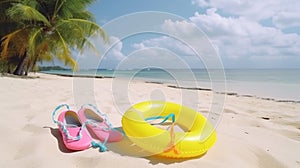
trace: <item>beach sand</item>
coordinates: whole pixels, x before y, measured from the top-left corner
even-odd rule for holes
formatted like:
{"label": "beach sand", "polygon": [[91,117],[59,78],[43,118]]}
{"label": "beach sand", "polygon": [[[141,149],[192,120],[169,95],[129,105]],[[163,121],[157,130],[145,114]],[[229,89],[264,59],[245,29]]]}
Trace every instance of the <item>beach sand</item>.
{"label": "beach sand", "polygon": [[[59,104],[66,103],[76,110],[84,103],[92,103],[97,105],[103,113],[107,114],[113,125],[121,129],[121,119],[123,110],[131,105],[125,100],[130,99],[129,103],[136,103],[146,100],[164,97],[165,100],[181,103],[183,89],[168,87],[168,84],[147,83],[140,81],[134,81],[129,84],[123,98],[114,91],[121,82],[114,84],[116,79],[110,78],[92,79],[64,77],[42,74],[31,74],[40,78],[25,79],[21,78],[0,77],[0,103],[1,107],[0,128],[1,137],[0,142],[0,167],[50,167],[86,167],[90,168],[97,167],[170,167],[241,167],[245,168],[262,167],[300,167],[300,103],[294,102],[277,102],[273,100],[267,100],[251,96],[226,95],[222,117],[216,128],[217,138],[216,144],[203,156],[190,159],[170,159],[151,156],[140,157],[139,150],[126,137],[122,142],[108,144],[109,151],[101,152],[92,148],[84,151],[76,152],[68,151],[62,143],[57,127],[52,121],[51,116],[52,112]],[[199,97],[199,102],[193,99],[187,102],[192,106],[196,104],[196,110],[207,116],[210,111],[212,92],[208,90],[188,90],[188,92],[196,92]]]}

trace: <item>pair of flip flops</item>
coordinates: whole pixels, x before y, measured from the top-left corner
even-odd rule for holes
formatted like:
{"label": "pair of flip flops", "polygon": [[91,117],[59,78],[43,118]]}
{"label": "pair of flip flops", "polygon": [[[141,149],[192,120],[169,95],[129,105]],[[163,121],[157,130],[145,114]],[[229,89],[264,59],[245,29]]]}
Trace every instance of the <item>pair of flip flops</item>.
{"label": "pair of flip flops", "polygon": [[[108,142],[114,142],[121,141],[123,137],[123,134],[117,130],[113,128],[112,124],[109,121],[107,116],[99,111],[95,106],[90,104],[82,106],[80,110],[77,112],[70,110],[70,107],[66,104],[59,105],[53,112],[52,115],[53,122],[57,124],[59,128],[62,138],[64,144],[68,149],[76,151],[83,150],[87,149],[91,147],[99,147],[101,151],[107,151],[105,144]],[[60,113],[57,120],[55,119],[56,113],[62,109],[64,107],[67,109]],[[100,142],[93,141],[93,138],[99,140]]]}

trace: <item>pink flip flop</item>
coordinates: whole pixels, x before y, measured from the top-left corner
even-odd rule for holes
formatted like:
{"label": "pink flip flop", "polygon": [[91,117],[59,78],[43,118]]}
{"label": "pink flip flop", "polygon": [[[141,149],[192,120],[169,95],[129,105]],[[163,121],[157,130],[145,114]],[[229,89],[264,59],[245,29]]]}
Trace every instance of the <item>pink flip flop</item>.
{"label": "pink flip flop", "polygon": [[123,137],[123,134],[117,130],[113,128],[112,124],[108,121],[108,117],[104,114],[103,114],[94,106],[90,104],[88,104],[89,107],[81,106],[83,107],[79,110],[78,114],[81,119],[81,120],[85,122],[87,127],[91,134],[95,136],[96,138],[105,143],[108,142],[114,142],[121,141]]}
{"label": "pink flip flop", "polygon": [[[69,109],[69,107],[67,104],[64,104],[60,105],[53,111],[52,116],[53,121],[58,125],[59,129],[60,132],[62,136],[63,142],[67,149],[73,150],[76,151],[84,150],[90,148],[92,143],[92,139],[91,137],[85,128],[85,124],[82,124],[82,123],[77,113]],[[58,120],[55,120],[55,116],[58,110],[63,107],[65,107],[68,109],[59,114]]]}

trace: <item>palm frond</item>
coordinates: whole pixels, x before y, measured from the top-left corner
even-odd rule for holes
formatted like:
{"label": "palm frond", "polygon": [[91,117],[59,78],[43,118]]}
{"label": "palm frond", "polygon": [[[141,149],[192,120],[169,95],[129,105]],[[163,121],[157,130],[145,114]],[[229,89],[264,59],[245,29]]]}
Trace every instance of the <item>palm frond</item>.
{"label": "palm frond", "polygon": [[76,50],[77,50],[81,53],[88,49],[92,49],[96,54],[96,55],[100,55],[100,52],[96,47],[90,40],[91,36],[97,33],[99,33],[104,40],[108,41],[108,38],[106,34],[100,26],[93,22],[84,20],[82,19],[70,19],[66,20],[62,20],[58,25],[58,26],[55,28],[61,32],[65,32],[62,35],[63,39],[68,43],[69,47],[71,47]]}
{"label": "palm frond", "polygon": [[60,1],[64,1],[63,4],[60,9],[57,13],[60,17],[65,19],[68,18],[72,18],[76,17],[76,13],[83,11],[85,11],[85,9],[92,3],[96,1],[94,0],[61,0],[57,0]]}
{"label": "palm frond", "polygon": [[40,28],[38,29],[33,29],[30,35],[29,40],[28,49],[29,55],[30,55],[34,56],[36,53],[35,54],[36,48],[38,46],[37,41],[38,36],[42,34],[41,33],[43,29],[44,28]]}
{"label": "palm frond", "polygon": [[10,52],[9,51],[13,49],[16,50],[18,55],[20,56],[24,54],[27,48],[27,38],[26,33],[27,35],[28,31],[25,27],[24,29],[19,29],[5,36],[1,39],[1,47],[2,45],[1,57],[6,58],[12,55],[8,53]]}
{"label": "palm frond", "polygon": [[[67,23],[72,24],[76,24],[79,28],[79,25],[84,32],[85,30],[86,36],[90,36],[94,34],[92,33],[98,32],[105,42],[108,42],[109,40],[109,39],[104,30],[97,24],[95,22],[83,19],[72,18],[70,19],[62,20],[62,24]],[[61,26],[62,25],[58,25],[57,27]]]}
{"label": "palm frond", "polygon": [[87,39],[86,42],[85,42],[83,47],[81,48],[83,48],[80,52],[81,54],[86,50],[90,49],[95,52],[96,55],[99,56],[101,55],[100,51],[98,50],[94,43],[91,42],[91,40]]}
{"label": "palm frond", "polygon": [[48,62],[53,61],[53,57],[51,53],[47,52],[45,53],[44,53],[38,57],[38,61],[42,62],[43,61],[47,61]]}
{"label": "palm frond", "polygon": [[50,26],[51,26],[50,22],[48,21],[46,17],[37,10],[30,6],[19,3],[16,3],[18,4],[14,4],[8,11],[8,14],[10,18],[16,21],[39,21],[44,23],[45,25]]}
{"label": "palm frond", "polygon": [[73,68],[72,69],[76,70],[77,68],[77,64],[73,57],[71,56],[70,51],[65,41],[60,32],[56,30],[57,33],[60,39],[61,44],[62,48],[62,52],[59,54],[57,54],[57,56],[59,59],[64,61],[65,63],[65,65],[69,65]]}
{"label": "palm frond", "polygon": [[73,18],[82,19],[89,20],[95,22],[95,19],[92,13],[88,11],[84,10],[86,11],[81,11],[73,14]]}

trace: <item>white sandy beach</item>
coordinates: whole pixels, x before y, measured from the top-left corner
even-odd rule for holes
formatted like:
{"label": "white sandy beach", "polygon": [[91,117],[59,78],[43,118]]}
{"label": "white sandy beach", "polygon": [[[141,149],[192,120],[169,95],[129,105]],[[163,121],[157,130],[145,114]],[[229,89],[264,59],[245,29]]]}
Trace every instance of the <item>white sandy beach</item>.
{"label": "white sandy beach", "polygon": [[[222,118],[217,127],[217,143],[204,155],[197,158],[181,160],[153,157],[136,157],[135,148],[127,138],[120,142],[109,144],[107,152],[99,152],[96,148],[78,152],[70,152],[64,148],[56,125],[52,122],[51,113],[57,105],[64,103],[70,104],[76,111],[82,103],[95,103],[103,113],[107,114],[115,127],[122,127],[121,122],[122,116],[117,108],[116,102],[122,102],[113,97],[112,78],[92,79],[93,90],[81,88],[77,89],[77,85],[84,85],[84,79],[75,78],[75,85],[73,78],[42,74],[33,74],[40,78],[28,79],[5,77],[0,77],[0,103],[1,107],[0,128],[1,137],[0,144],[0,167],[4,168],[23,167],[50,167],[85,167],[89,168],[96,167],[177,167],[241,167],[245,168],[262,167],[288,167],[295,168],[300,167],[300,103],[290,102],[278,102],[271,100],[265,100],[254,97],[243,97],[227,94]],[[135,81],[128,86],[129,100],[136,103],[164,94],[166,101],[181,102],[180,89],[171,88],[164,84],[158,84]],[[211,91],[196,91],[191,90],[188,92],[199,92],[201,103],[190,100],[191,104],[199,103],[197,110],[206,115],[209,111],[211,100]]]}

